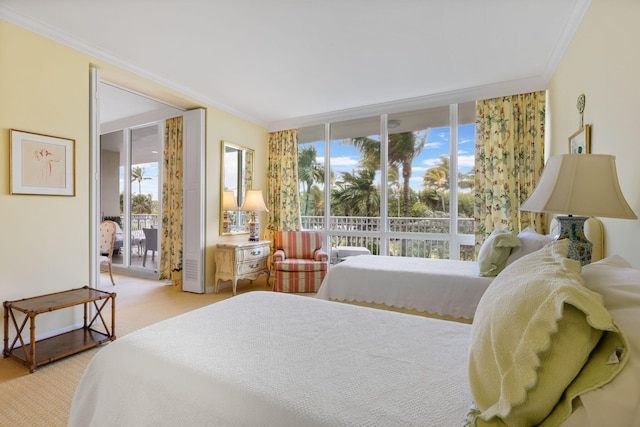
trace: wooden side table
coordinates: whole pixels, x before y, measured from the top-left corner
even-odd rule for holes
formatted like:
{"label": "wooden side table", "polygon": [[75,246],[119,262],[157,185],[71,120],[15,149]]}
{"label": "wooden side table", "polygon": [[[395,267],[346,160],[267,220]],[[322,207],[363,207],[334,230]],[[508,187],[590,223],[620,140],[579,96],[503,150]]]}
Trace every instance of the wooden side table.
{"label": "wooden side table", "polygon": [[221,243],[217,244],[216,257],[216,268],[214,288],[214,292],[218,294],[220,280],[231,280],[233,288],[233,295],[236,295],[237,283],[238,279],[248,279],[253,280],[257,278],[262,274],[270,274],[269,270],[268,259],[270,252],[270,241],[264,239],[263,241],[235,243]]}
{"label": "wooden side table", "polygon": [[[86,287],[13,301],[4,301],[4,345],[3,356],[6,358],[10,356],[22,362],[33,373],[37,367],[115,339],[115,294],[87,287]],[[83,326],[68,332],[63,333],[36,341],[36,315],[75,306],[84,304],[84,319]],[[102,314],[103,309],[110,300],[111,304],[111,323],[109,326]],[[10,322],[15,327],[16,337],[9,344],[9,328]],[[22,335],[28,322],[29,324],[29,343]],[[19,323],[16,312],[24,313],[24,319]],[[90,319],[89,304],[94,305],[95,311]],[[94,325],[100,323],[105,331],[95,330]]]}

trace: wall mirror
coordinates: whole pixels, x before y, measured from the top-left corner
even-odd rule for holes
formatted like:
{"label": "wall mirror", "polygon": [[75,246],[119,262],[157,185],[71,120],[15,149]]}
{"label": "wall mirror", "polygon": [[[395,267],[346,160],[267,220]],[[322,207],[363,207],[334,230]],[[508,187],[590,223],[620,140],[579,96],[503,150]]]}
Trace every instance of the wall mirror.
{"label": "wall mirror", "polygon": [[220,235],[225,235],[248,234],[249,232],[246,216],[240,209],[243,203],[246,190],[252,189],[253,179],[253,172],[254,150],[225,141],[221,141],[221,161],[220,216]]}

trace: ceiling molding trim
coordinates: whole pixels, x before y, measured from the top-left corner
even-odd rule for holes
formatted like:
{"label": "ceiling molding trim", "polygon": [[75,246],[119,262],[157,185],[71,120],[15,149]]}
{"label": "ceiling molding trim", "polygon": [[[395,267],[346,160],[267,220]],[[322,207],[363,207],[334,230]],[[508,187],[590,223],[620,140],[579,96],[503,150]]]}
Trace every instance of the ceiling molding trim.
{"label": "ceiling molding trim", "polygon": [[442,106],[456,103],[460,103],[530,92],[546,90],[548,86],[548,80],[538,76],[528,78],[445,92],[414,98],[388,102],[349,109],[345,109],[323,114],[306,116],[270,123],[268,128],[269,132],[291,129],[295,129],[328,123],[369,117],[417,110]]}
{"label": "ceiling molding trim", "polygon": [[570,17],[563,28],[563,31],[558,41],[554,46],[546,66],[543,71],[542,77],[547,81],[550,81],[555,72],[580,25],[592,2],[591,0],[589,0],[582,2],[576,2],[574,9],[573,9]]}
{"label": "ceiling molding trim", "polygon": [[262,120],[231,108],[205,96],[200,93],[141,68],[110,53],[85,42],[74,38],[56,29],[41,22],[28,17],[4,5],[0,5],[0,18],[46,38],[64,45],[85,54],[108,63],[184,95],[202,104],[214,107],[265,128],[269,125]]}

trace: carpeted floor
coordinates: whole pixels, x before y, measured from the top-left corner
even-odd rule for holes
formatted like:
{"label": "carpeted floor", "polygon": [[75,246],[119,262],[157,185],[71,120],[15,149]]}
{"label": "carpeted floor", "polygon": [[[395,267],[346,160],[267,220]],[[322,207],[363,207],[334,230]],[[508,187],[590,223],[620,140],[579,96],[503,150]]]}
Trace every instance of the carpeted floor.
{"label": "carpeted floor", "polygon": [[[40,367],[32,374],[19,362],[10,358],[0,358],[0,426],[66,426],[73,395],[87,364],[100,348],[98,347]],[[175,291],[173,287],[162,282],[114,275],[116,286],[111,285],[108,276],[102,273],[100,289],[110,292],[116,292],[116,337],[120,337],[145,326],[233,296],[230,288],[221,289],[219,294],[195,294]],[[242,280],[238,286],[238,293],[269,289],[265,278],[261,278],[251,283]]]}

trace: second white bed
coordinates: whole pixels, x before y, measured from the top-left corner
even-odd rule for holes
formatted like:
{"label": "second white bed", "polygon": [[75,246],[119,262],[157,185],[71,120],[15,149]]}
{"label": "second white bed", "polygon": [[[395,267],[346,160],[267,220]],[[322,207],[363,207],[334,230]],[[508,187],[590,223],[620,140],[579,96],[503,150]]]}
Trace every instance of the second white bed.
{"label": "second white bed", "polygon": [[398,309],[411,310],[430,315],[467,321],[472,321],[479,300],[486,290],[494,277],[480,277],[477,263],[464,261],[402,257],[363,255],[348,258],[343,262],[331,268],[317,294],[318,298],[322,299],[360,303],[381,304]]}

